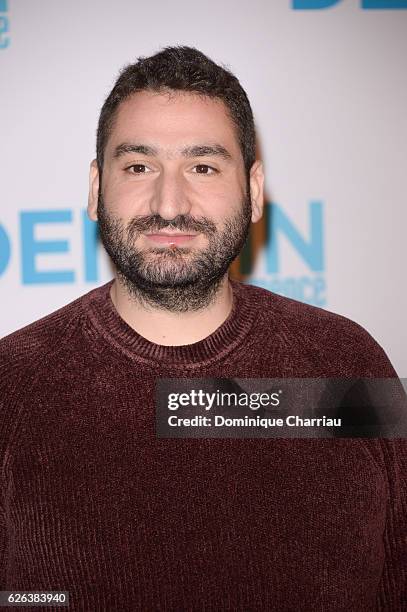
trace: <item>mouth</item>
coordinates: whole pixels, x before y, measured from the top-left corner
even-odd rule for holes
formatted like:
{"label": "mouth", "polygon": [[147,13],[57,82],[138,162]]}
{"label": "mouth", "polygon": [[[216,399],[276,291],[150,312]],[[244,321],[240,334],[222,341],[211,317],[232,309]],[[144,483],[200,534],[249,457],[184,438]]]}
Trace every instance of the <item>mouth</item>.
{"label": "mouth", "polygon": [[191,242],[198,234],[175,233],[163,232],[157,233],[148,233],[144,234],[151,242],[156,244],[173,245],[185,244]]}

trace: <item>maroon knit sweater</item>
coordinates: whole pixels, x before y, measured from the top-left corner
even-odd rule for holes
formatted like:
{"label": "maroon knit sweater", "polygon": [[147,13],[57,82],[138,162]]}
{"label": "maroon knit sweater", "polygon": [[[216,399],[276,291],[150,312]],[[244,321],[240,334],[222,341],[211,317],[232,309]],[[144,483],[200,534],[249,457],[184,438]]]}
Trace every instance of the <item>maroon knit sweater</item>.
{"label": "maroon knit sweater", "polygon": [[161,346],[150,342],[131,329],[118,315],[109,296],[111,282],[0,341],[1,362],[0,449],[1,480],[0,549],[0,588],[6,590],[65,590],[70,592],[70,610],[85,612],[226,611],[406,611],[406,442],[400,440],[360,439],[158,439],[155,433],[154,387],[157,377],[223,377],[254,378],[293,377],[387,377],[396,375],[385,353],[362,327],[337,315],[233,281],[233,309],[227,320],[208,338],[188,346]]}

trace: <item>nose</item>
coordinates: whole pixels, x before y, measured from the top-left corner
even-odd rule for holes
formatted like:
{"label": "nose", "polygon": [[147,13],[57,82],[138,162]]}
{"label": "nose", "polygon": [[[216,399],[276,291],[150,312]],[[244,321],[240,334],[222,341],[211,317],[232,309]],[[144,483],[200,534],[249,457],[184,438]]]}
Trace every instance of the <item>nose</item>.
{"label": "nose", "polygon": [[170,220],[174,219],[178,215],[184,215],[189,213],[191,208],[191,204],[188,198],[186,181],[178,172],[167,170],[162,172],[156,184],[155,192],[150,204],[151,213],[160,215],[163,219]]}

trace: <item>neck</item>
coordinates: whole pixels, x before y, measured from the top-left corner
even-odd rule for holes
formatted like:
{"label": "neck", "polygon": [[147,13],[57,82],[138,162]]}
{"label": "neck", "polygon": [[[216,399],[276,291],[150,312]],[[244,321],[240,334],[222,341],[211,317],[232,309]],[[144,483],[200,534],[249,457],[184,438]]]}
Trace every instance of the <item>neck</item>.
{"label": "neck", "polygon": [[183,312],[173,312],[155,307],[135,299],[131,296],[122,282],[117,277],[111,288],[110,295],[113,303],[118,313],[123,320],[138,333],[149,341],[159,345],[174,346],[192,344],[204,339],[214,332],[227,319],[232,309],[233,293],[226,273],[222,280],[213,299],[210,304],[199,310],[194,310]]}

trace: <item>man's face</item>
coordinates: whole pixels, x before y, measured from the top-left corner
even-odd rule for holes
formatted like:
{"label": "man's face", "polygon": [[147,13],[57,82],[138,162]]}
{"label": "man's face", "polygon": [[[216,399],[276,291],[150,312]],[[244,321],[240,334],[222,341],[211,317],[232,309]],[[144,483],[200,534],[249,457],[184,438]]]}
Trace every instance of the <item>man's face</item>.
{"label": "man's face", "polygon": [[[218,100],[185,93],[161,93],[144,91],[135,94],[120,105],[106,149],[101,186],[94,162],[91,171],[90,217],[99,221],[101,238],[123,281],[130,293],[168,310],[181,311],[200,308],[210,303],[230,264],[242,248],[252,220],[256,222],[261,215],[257,197],[253,212],[242,156],[235,129],[223,103]],[[253,169],[250,180],[256,195],[262,178],[261,166]]]}

